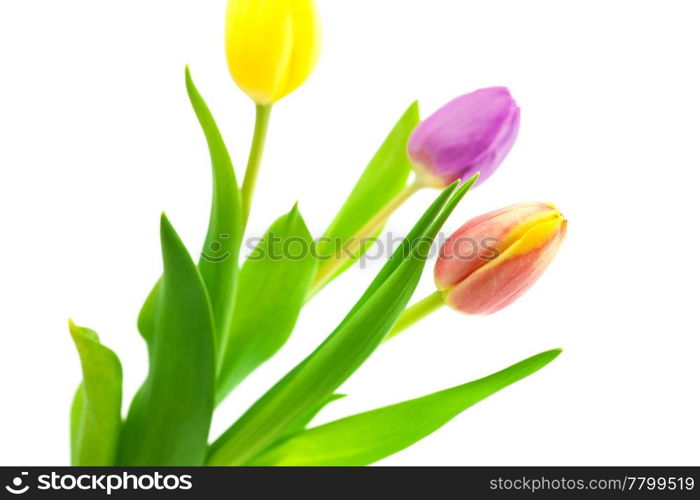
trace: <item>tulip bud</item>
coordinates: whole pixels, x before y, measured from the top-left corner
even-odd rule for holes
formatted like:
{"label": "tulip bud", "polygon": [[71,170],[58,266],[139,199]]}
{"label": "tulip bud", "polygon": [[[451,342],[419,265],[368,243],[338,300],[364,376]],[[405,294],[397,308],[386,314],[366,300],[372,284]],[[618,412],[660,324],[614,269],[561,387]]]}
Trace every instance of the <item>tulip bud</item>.
{"label": "tulip bud", "polygon": [[443,245],[435,269],[435,281],[447,305],[462,312],[470,314],[490,314],[507,306],[528,290],[542,274],[556,254],[565,236],[567,221],[554,205],[536,202],[513,205],[472,219],[455,232]]}
{"label": "tulip bud", "polygon": [[229,69],[234,80],[242,90],[258,104],[270,105],[293,91],[303,83],[312,71],[318,59],[320,48],[320,30],[318,13],[313,0],[229,0],[226,18],[226,50]]}
{"label": "tulip bud", "polygon": [[436,187],[444,187],[457,180],[465,180],[480,172],[480,177],[476,185],[487,179],[500,165],[510,150],[517,136],[520,118],[520,110],[506,87],[492,87],[478,90],[461,96],[449,102],[421,123],[414,131],[408,142],[408,154],[419,176],[423,176],[426,184]]}

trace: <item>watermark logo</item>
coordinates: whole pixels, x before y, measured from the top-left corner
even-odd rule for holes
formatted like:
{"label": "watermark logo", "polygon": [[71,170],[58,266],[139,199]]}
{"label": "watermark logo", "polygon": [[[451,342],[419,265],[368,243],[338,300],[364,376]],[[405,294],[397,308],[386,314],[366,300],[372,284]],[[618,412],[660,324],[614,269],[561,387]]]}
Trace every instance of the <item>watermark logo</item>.
{"label": "watermark logo", "polygon": [[29,497],[33,498],[38,492],[47,491],[74,491],[78,493],[82,491],[90,491],[109,495],[118,491],[145,491],[152,490],[166,492],[176,490],[189,490],[193,489],[192,475],[175,473],[165,474],[157,471],[153,472],[133,471],[116,471],[105,474],[91,472],[81,473],[81,468],[71,468],[67,473],[54,471],[44,474],[38,474],[31,478],[28,472],[22,471],[5,486],[6,491],[14,495],[23,495],[31,489]]}
{"label": "watermark logo", "polygon": [[[270,231],[263,237],[254,237],[246,239],[243,243],[244,249],[248,251],[246,257],[247,261],[299,261],[311,258],[322,263],[329,261],[340,261],[359,262],[360,268],[365,268],[368,262],[385,260],[401,247],[404,237],[389,232],[381,237],[351,237],[346,239],[323,237],[310,241],[298,236],[282,237]],[[435,238],[419,238],[403,249],[404,259],[412,252],[423,260],[427,260],[439,255],[441,259],[470,261],[476,259],[487,261],[497,258],[500,254],[498,238],[488,237],[477,239],[465,236],[450,239],[450,254],[443,254],[440,250],[448,239],[443,233],[438,233]],[[201,254],[202,259],[210,263],[221,263],[231,258],[231,235],[221,233],[216,240],[211,241]]]}
{"label": "watermark logo", "polygon": [[29,485],[24,485],[23,477],[28,476],[28,472],[21,472],[20,476],[17,476],[12,480],[11,485],[6,485],[5,489],[9,492],[16,495],[20,495],[26,493],[29,489]]}
{"label": "watermark logo", "polygon": [[230,234],[220,234],[218,240],[214,240],[210,242],[207,248],[202,251],[201,257],[206,261],[212,263],[220,263],[226,261],[231,256],[231,252],[225,249],[225,245],[219,240],[226,240],[230,239]]}

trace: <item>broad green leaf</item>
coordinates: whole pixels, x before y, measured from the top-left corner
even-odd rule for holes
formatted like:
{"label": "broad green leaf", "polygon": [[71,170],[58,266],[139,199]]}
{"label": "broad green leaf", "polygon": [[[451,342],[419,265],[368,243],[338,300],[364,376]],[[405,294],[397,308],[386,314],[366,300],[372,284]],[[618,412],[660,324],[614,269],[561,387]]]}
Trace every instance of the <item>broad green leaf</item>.
{"label": "broad green leaf", "polygon": [[418,280],[419,272],[415,269],[406,268],[390,276],[386,282],[368,302],[366,306],[345,322],[310,356],[285,377],[262,398],[212,446],[209,465],[241,465],[274,442],[300,427],[308,419],[308,415],[316,412],[339,385],[348,378],[376,347],[380,338],[388,331],[408,300]]}
{"label": "broad green leaf", "polygon": [[[342,245],[355,235],[378,212],[403,189],[412,170],[406,151],[408,138],[420,121],[418,103],[414,102],[407,109],[395,125],[368,165],[335,218],[317,244],[318,254],[322,256],[334,255]],[[339,275],[353,263],[352,258],[335,275]],[[366,251],[371,245],[367,244],[362,247],[356,258]],[[377,233],[366,237],[376,236],[381,231],[381,227]]]}
{"label": "broad green leaf", "polygon": [[[371,354],[382,341],[406,305],[416,286],[425,263],[426,248],[455,203],[448,203],[447,198],[457,189],[455,184],[445,190],[428,210],[387,263],[361,299],[331,335],[309,356],[281,380],[256,403],[211,446],[208,463],[212,465],[237,465],[245,463],[275,442],[301,427],[309,418],[333,393]],[[457,192],[454,198],[461,198],[470,186],[466,185]],[[442,210],[447,202],[448,208]]]}
{"label": "broad green leaf", "polygon": [[536,372],[559,355],[562,350],[557,349],[541,353],[484,378],[466,384],[408,401],[352,416],[301,432],[272,447],[246,465],[259,466],[361,466],[368,465],[408,447],[430,434],[471,406],[504,388]]}
{"label": "broad green leaf", "polygon": [[[375,278],[363,295],[344,319],[350,318],[377,290],[386,280],[409,256],[411,252],[416,250],[420,243],[427,243],[431,242],[449,215],[478,178],[478,173],[467,181],[455,192],[457,182],[443,191],[419,220],[405,239],[392,255],[389,260]],[[297,424],[297,428],[303,428],[327,403],[322,402],[317,406],[312,408],[306,416],[300,420],[303,424]],[[328,403],[336,399],[331,396],[327,401]],[[438,212],[444,207],[442,213]],[[454,196],[449,196],[454,192]]]}
{"label": "broad green leaf", "polygon": [[[200,95],[191,78],[189,68],[186,68],[186,85],[191,104],[204,133],[208,146],[211,159],[213,191],[209,225],[199,262],[199,269],[210,297],[216,330],[216,345],[220,344],[230,322],[233,301],[239,251],[243,232],[240,194],[230,156],[214,119],[206,103]],[[154,313],[158,295],[158,283],[147,298],[139,316],[138,327],[144,338],[148,341],[154,328]]]}
{"label": "broad green leaf", "polygon": [[75,466],[110,466],[114,464],[119,438],[121,422],[122,374],[121,364],[115,353],[100,343],[96,333],[86,328],[79,327],[70,321],[69,329],[79,354],[83,373],[83,380],[76,393],[71,410],[71,464]]}
{"label": "broad green leaf", "polygon": [[122,432],[119,465],[160,466],[202,465],[205,457],[209,427],[213,410],[215,367],[212,311],[201,275],[168,219],[163,215],[161,222],[161,240],[164,270],[159,286],[158,299],[156,303],[153,335],[149,344],[149,371],[146,380],[133,401]]}
{"label": "broad green leaf", "polygon": [[206,137],[211,158],[213,186],[211,211],[208,230],[198,266],[210,298],[218,340],[221,341],[229,324],[234,296],[234,284],[238,266],[238,256],[242,238],[243,226],[240,194],[232,163],[223,139],[209,109],[193,83],[187,67],[186,74],[187,90],[194,110]]}
{"label": "broad green leaf", "polygon": [[291,211],[274,222],[258,245],[245,262],[239,274],[234,317],[231,323],[218,378],[217,401],[221,401],[234,387],[256,368],[275,354],[289,338],[303,304],[307,290],[317,264],[312,251],[313,240],[296,205]]}

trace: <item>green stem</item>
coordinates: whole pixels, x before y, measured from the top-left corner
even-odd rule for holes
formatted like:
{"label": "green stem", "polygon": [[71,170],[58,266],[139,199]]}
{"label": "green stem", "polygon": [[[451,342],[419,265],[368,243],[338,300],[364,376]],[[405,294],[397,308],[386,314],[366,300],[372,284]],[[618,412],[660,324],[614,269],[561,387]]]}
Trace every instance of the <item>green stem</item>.
{"label": "green stem", "polygon": [[244,226],[246,225],[250,212],[254,190],[260,167],[266,138],[272,105],[266,105],[256,104],[256,113],[255,126],[246,170],[241,190],[241,196]]}
{"label": "green stem", "polygon": [[393,337],[441,307],[445,304],[442,292],[436,291],[408,308],[403,312],[392,330],[385,339],[385,341]]}
{"label": "green stem", "polygon": [[416,178],[416,180],[407,186],[393,198],[348,240],[349,244],[344,249],[341,256],[333,257],[319,265],[307,295],[307,300],[313,296],[334,278],[336,274],[351,257],[356,255],[367,238],[375,235],[393,213],[400,206],[417,191],[426,186],[421,178]]}

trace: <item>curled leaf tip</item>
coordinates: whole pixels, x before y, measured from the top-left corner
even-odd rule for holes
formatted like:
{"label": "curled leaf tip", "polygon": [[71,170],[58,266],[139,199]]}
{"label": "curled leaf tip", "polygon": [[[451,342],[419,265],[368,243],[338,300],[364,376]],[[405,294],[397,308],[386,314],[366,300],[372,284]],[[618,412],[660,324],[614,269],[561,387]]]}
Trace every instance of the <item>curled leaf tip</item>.
{"label": "curled leaf tip", "polygon": [[75,343],[86,340],[97,342],[99,342],[99,338],[97,333],[87,328],[81,327],[76,324],[70,317],[68,320],[69,332]]}
{"label": "curled leaf tip", "polygon": [[74,342],[77,342],[77,340],[81,335],[81,330],[72,319],[73,318],[69,318],[68,321],[68,326],[70,335]]}

